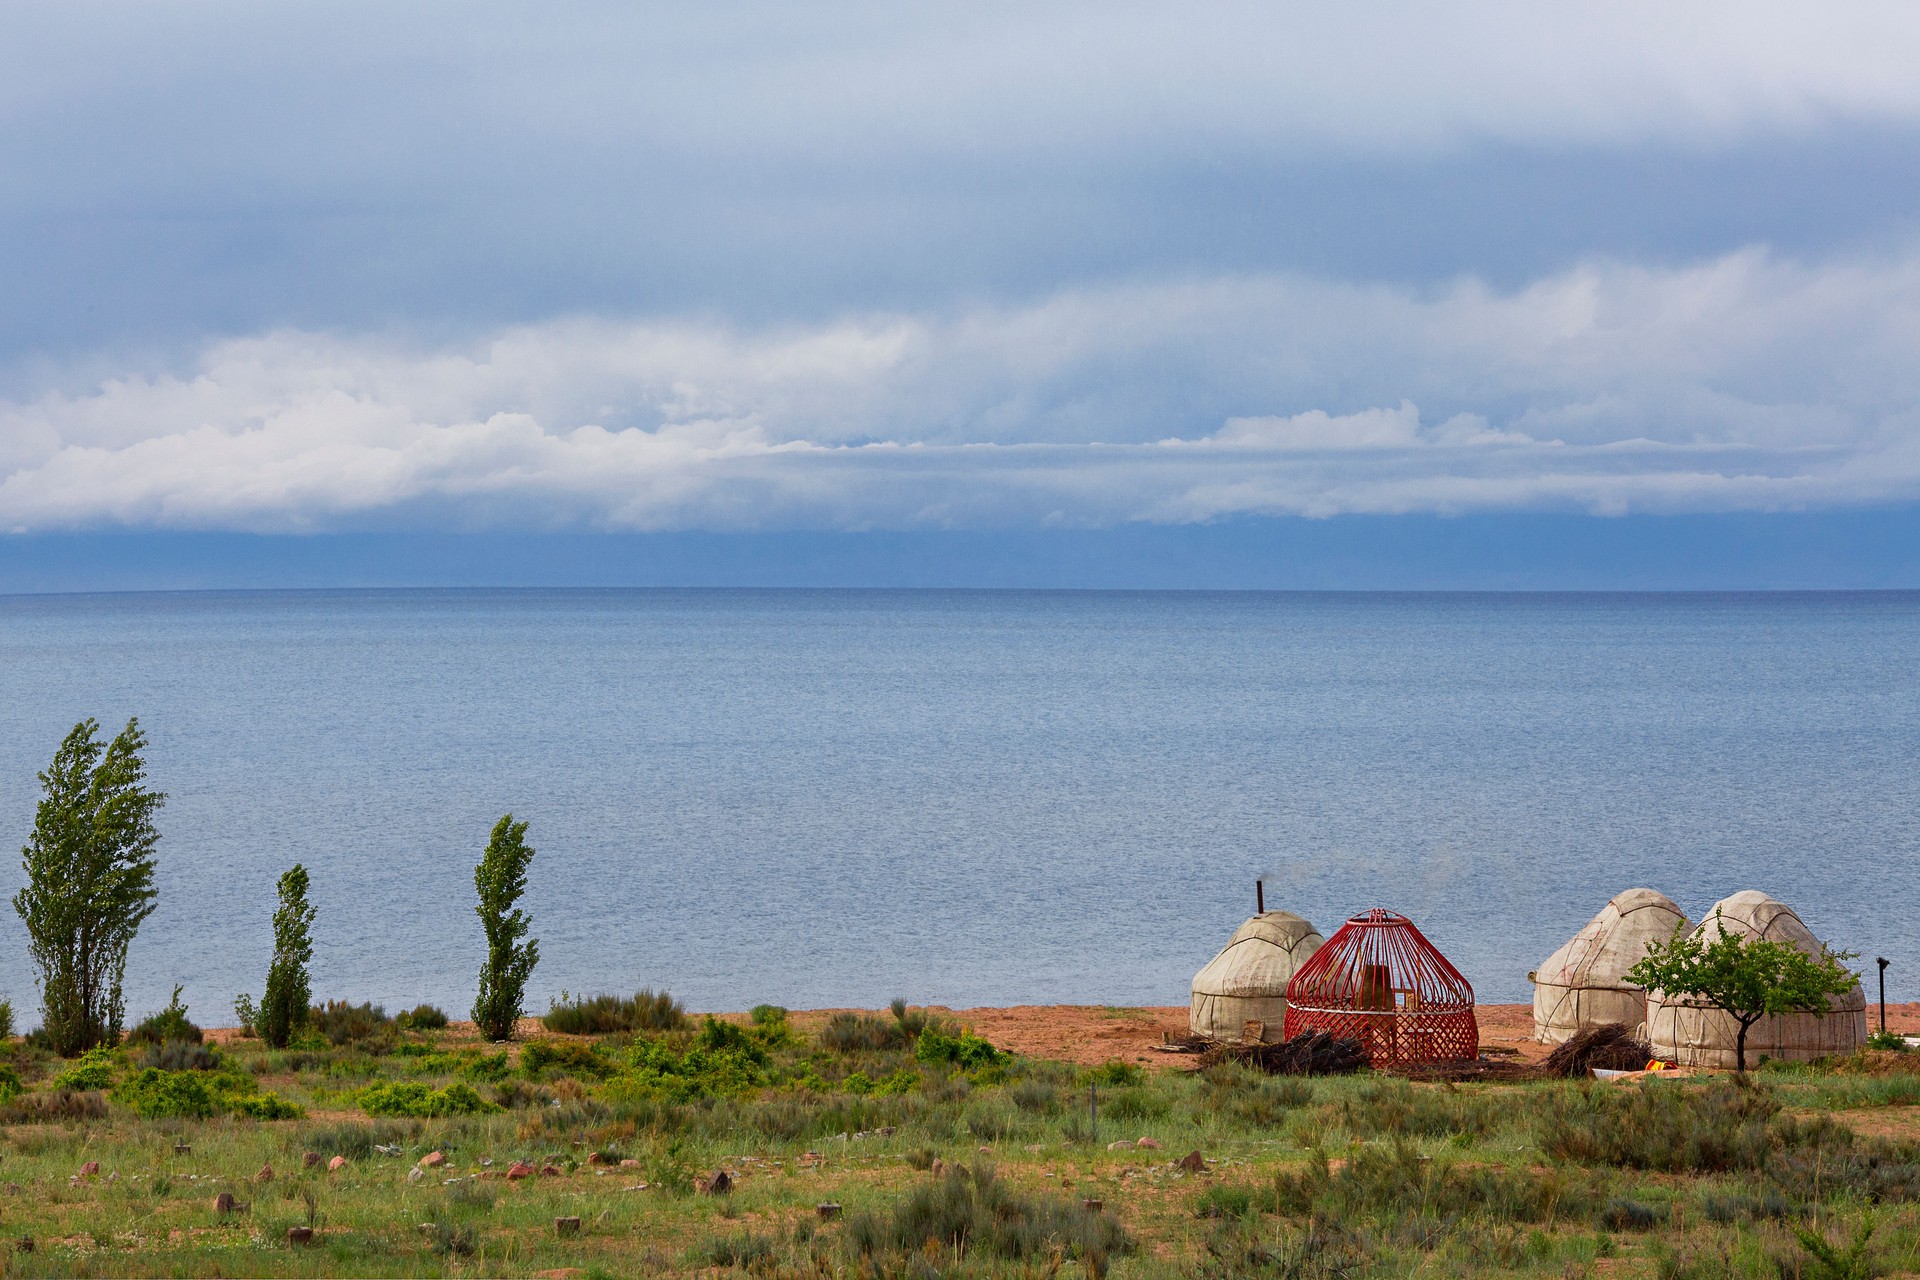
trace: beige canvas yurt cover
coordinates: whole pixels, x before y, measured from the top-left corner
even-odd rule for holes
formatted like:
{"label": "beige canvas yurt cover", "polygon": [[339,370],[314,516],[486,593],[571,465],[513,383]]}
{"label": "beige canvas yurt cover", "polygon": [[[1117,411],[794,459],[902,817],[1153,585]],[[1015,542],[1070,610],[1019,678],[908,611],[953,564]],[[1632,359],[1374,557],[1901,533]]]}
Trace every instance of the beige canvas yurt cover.
{"label": "beige canvas yurt cover", "polygon": [[[1750,1067],[1764,1058],[1796,1062],[1855,1051],[1864,1045],[1867,1033],[1865,994],[1857,983],[1848,994],[1831,998],[1830,1011],[1821,1017],[1808,1013],[1761,1019],[1750,1029],[1747,1039],[1747,1062]],[[1738,1024],[1730,1015],[1689,998],[1653,992],[1648,997],[1648,1037],[1656,1055],[1689,1066],[1735,1068]],[[1820,955],[1822,944],[1791,908],[1756,890],[1747,890],[1728,897],[1709,910],[1695,931],[1697,936],[1716,937],[1723,931],[1789,943],[1810,955]]]}
{"label": "beige canvas yurt cover", "polygon": [[1248,1022],[1262,1023],[1261,1040],[1271,1042],[1282,1038],[1286,1007],[1285,993],[1295,970],[1325,942],[1310,922],[1287,911],[1267,911],[1252,917],[1236,930],[1226,945],[1192,980],[1190,1026],[1194,1033],[1229,1042],[1241,1042]]}
{"label": "beige canvas yurt cover", "polygon": [[1611,1023],[1637,1028],[1646,1020],[1646,991],[1625,981],[1625,972],[1645,956],[1649,943],[1666,941],[1688,923],[1677,905],[1660,892],[1646,888],[1633,888],[1616,895],[1589,923],[1544,961],[1533,975],[1535,1040],[1558,1045],[1587,1027]]}

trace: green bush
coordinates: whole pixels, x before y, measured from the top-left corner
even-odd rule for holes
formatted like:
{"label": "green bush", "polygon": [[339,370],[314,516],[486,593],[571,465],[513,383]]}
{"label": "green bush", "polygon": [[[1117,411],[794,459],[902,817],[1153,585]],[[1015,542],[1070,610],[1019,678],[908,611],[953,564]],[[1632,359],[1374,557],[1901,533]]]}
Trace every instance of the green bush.
{"label": "green bush", "polygon": [[10,1102],[24,1092],[24,1086],[16,1070],[10,1065],[0,1064],[0,1105]]}
{"label": "green bush", "polygon": [[956,1036],[931,1026],[921,1033],[915,1046],[914,1057],[920,1062],[934,1064],[954,1064],[971,1071],[987,1067],[1003,1061],[1005,1056],[983,1038],[963,1029]]}
{"label": "green bush", "polygon": [[422,1003],[411,1010],[402,1013],[394,1019],[399,1028],[417,1031],[439,1030],[449,1026],[449,1017],[444,1011],[429,1003]]}
{"label": "green bush", "polygon": [[530,1078],[538,1078],[549,1073],[554,1074],[585,1076],[595,1079],[603,1079],[612,1074],[616,1068],[593,1045],[570,1042],[535,1040],[527,1044],[521,1053],[521,1069]]}
{"label": "green bush", "polygon": [[1002,1260],[1045,1259],[1057,1249],[1086,1262],[1090,1273],[1103,1273],[1109,1256],[1131,1252],[1132,1242],[1114,1218],[1053,1197],[1028,1197],[1009,1188],[984,1164],[951,1166],[943,1176],[915,1188],[889,1211],[863,1213],[849,1221],[845,1236],[851,1248],[866,1257],[927,1255],[941,1249]]}
{"label": "green bush", "polygon": [[1137,1084],[1142,1080],[1143,1074],[1137,1066],[1118,1060],[1111,1060],[1090,1071],[1089,1079],[1092,1084],[1102,1087],[1119,1087]]}
{"label": "green bush", "polygon": [[57,1088],[79,1091],[92,1091],[105,1090],[113,1084],[118,1064],[111,1049],[99,1046],[84,1053],[76,1063],[55,1077],[53,1084]]}
{"label": "green bush", "polygon": [[788,1011],[785,1007],[769,1004],[761,1004],[753,1007],[749,1013],[750,1022],[757,1027],[761,1027],[787,1023]]}
{"label": "green bush", "polygon": [[182,986],[175,986],[168,1007],[143,1020],[126,1035],[127,1044],[161,1044],[170,1041],[201,1043],[204,1039],[202,1029],[187,1019],[187,1009],[181,1001]]}
{"label": "green bush", "polygon": [[506,1051],[499,1051],[492,1054],[469,1056],[458,1069],[458,1073],[465,1079],[491,1083],[496,1083],[505,1079],[512,1073]]}
{"label": "green bush", "polygon": [[420,1082],[380,1082],[360,1091],[356,1098],[362,1110],[371,1116],[428,1118],[496,1112],[502,1109],[484,1099],[470,1086],[456,1081],[437,1091]]}
{"label": "green bush", "polygon": [[1480,1093],[1449,1089],[1417,1088],[1402,1079],[1366,1084],[1342,1104],[1342,1118],[1348,1130],[1357,1136],[1411,1136],[1442,1137],[1455,1135],[1486,1136],[1501,1120],[1501,1103]]}
{"label": "green bush", "polygon": [[642,1031],[673,1031],[683,1029],[688,1021],[684,1008],[667,993],[645,989],[630,998],[609,994],[572,998],[564,992],[559,1000],[553,1002],[541,1021],[546,1029],[558,1034],[593,1035]]}
{"label": "green bush", "polygon": [[168,1040],[148,1047],[138,1058],[135,1065],[139,1068],[157,1068],[164,1071],[217,1070],[223,1061],[217,1049],[211,1046],[184,1040]]}
{"label": "green bush", "polygon": [[368,1003],[355,1005],[346,1001],[330,1000],[323,1005],[312,1008],[309,1020],[313,1028],[332,1045],[376,1043],[391,1037],[393,1026],[383,1007]]}
{"label": "green bush", "polygon": [[1903,1035],[1891,1032],[1876,1030],[1868,1036],[1866,1047],[1870,1049],[1907,1053],[1912,1047]]}
{"label": "green bush", "polygon": [[843,1012],[832,1015],[815,1038],[823,1047],[841,1053],[876,1052],[905,1048],[907,1039],[898,1022],[867,1014]]}
{"label": "green bush", "polygon": [[129,1107],[145,1118],[206,1118],[216,1114],[216,1099],[204,1073],[188,1071],[164,1071],[149,1066],[112,1089],[113,1100]]}
{"label": "green bush", "polygon": [[1290,1216],[1336,1222],[1348,1217],[1369,1216],[1383,1223],[1438,1222],[1447,1226],[1472,1213],[1503,1221],[1539,1222],[1575,1207],[1575,1196],[1562,1176],[1485,1166],[1461,1167],[1439,1158],[1429,1158],[1401,1138],[1388,1147],[1369,1145],[1356,1147],[1343,1165],[1334,1171],[1322,1150],[1302,1169],[1278,1173],[1273,1184],[1274,1209]]}
{"label": "green bush", "polygon": [[257,1120],[299,1119],[304,1117],[306,1111],[298,1105],[285,1100],[273,1093],[268,1092],[231,1099],[230,1108],[234,1114]]}
{"label": "green bush", "polygon": [[684,1054],[677,1054],[661,1041],[646,1041],[631,1049],[627,1074],[613,1086],[620,1097],[684,1101],[697,1098],[739,1096],[769,1082],[769,1055],[746,1030],[708,1016],[697,1040]]}
{"label": "green bush", "polygon": [[0,1041],[4,1041],[12,1038],[15,1031],[15,1012],[10,999],[0,999]]}
{"label": "green bush", "polygon": [[1661,1172],[1717,1172],[1761,1168],[1771,1148],[1770,1123],[1781,1107],[1768,1089],[1724,1079],[1698,1088],[1676,1081],[1650,1081],[1635,1087],[1591,1086],[1559,1095],[1540,1123],[1539,1144],[1550,1156],[1587,1165],[1608,1165]]}

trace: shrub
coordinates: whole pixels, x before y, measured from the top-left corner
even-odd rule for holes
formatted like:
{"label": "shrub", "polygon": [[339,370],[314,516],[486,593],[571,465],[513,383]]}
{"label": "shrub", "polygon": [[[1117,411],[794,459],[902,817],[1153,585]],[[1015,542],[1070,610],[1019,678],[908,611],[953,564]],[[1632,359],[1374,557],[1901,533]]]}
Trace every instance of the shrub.
{"label": "shrub", "polygon": [[1121,1087],[1139,1083],[1144,1076],[1137,1066],[1118,1060],[1111,1060],[1090,1071],[1089,1079],[1093,1085],[1104,1087]]}
{"label": "shrub", "polygon": [[140,1055],[135,1064],[137,1068],[155,1068],[163,1071],[216,1070],[222,1064],[221,1056],[214,1047],[183,1040],[169,1040],[149,1047]]}
{"label": "shrub", "polygon": [[1029,1197],[1015,1192],[999,1180],[988,1165],[953,1165],[942,1177],[916,1187],[888,1212],[866,1212],[849,1221],[845,1238],[860,1255],[921,1254],[944,1248],[1006,1261],[1043,1258],[1062,1247],[1070,1257],[1088,1261],[1090,1271],[1103,1271],[1109,1255],[1131,1251],[1132,1241],[1113,1218],[1052,1197]]}
{"label": "shrub", "polygon": [[72,1056],[119,1038],[124,1011],[123,982],[128,946],[156,903],[154,851],[160,838],[154,820],[165,796],[145,787],[144,738],[135,719],[107,744],[98,739],[99,723],[89,718],[77,724],[60,745],[48,770],[38,775],[43,792],[23,858],[27,882],[13,900],[29,936],[29,952],[41,976],[44,1030],[61,1056]]}
{"label": "shrub", "polygon": [[303,1131],[294,1145],[296,1149],[313,1150],[325,1156],[342,1155],[352,1160],[366,1159],[373,1155],[375,1145],[392,1146],[408,1137],[406,1127],[389,1123],[376,1122],[372,1124],[358,1123],[343,1123]]}
{"label": "shrub", "polygon": [[313,1028],[333,1045],[342,1046],[349,1044],[375,1042],[391,1035],[392,1023],[382,1007],[367,1002],[356,1006],[346,1001],[330,1000],[323,1005],[311,1008],[309,1016]]}
{"label": "shrub", "polygon": [[786,1024],[788,1011],[785,1007],[769,1004],[761,1004],[753,1007],[749,1013],[750,1022],[757,1027],[763,1027],[775,1024]]}
{"label": "shrub", "polygon": [[496,823],[474,878],[479,900],[476,910],[482,921],[488,949],[480,974],[473,1018],[483,1037],[496,1042],[510,1039],[521,1015],[525,986],[538,960],[538,940],[521,941],[529,930],[528,916],[514,905],[525,891],[527,871],[536,851],[524,841],[528,823],[514,821],[510,812]]}
{"label": "shrub", "polygon": [[10,1065],[0,1064],[0,1105],[10,1102],[24,1093],[24,1086],[16,1070]]}
{"label": "shrub", "polygon": [[866,1014],[844,1012],[833,1014],[815,1037],[823,1047],[842,1053],[875,1052],[900,1049],[906,1046],[906,1038],[897,1022]]}
{"label": "shrub", "polygon": [[448,1014],[430,1003],[422,1003],[411,1010],[398,1015],[395,1020],[397,1026],[414,1031],[444,1030],[449,1024]]}
{"label": "shrub", "polygon": [[1245,1218],[1252,1212],[1255,1198],[1253,1191],[1245,1186],[1230,1184],[1220,1184],[1206,1188],[1196,1200],[1194,1213],[1196,1217],[1207,1219],[1230,1219]]}
{"label": "shrub", "polygon": [[1650,1231],[1665,1220],[1667,1215],[1664,1210],[1622,1197],[1613,1197],[1605,1203],[1596,1216],[1596,1224],[1602,1229],[1612,1231]]}
{"label": "shrub", "polygon": [[257,1120],[300,1119],[306,1114],[303,1108],[270,1092],[232,1098],[229,1104],[233,1114]]}
{"label": "shrub", "polygon": [[764,1236],[748,1232],[737,1236],[721,1236],[711,1237],[697,1244],[688,1254],[688,1261],[696,1267],[731,1268],[748,1271],[771,1260],[775,1252],[774,1240]]}
{"label": "shrub", "polygon": [[601,1080],[613,1073],[614,1067],[592,1045],[569,1042],[536,1040],[527,1044],[521,1055],[521,1068],[531,1078],[536,1078],[551,1070],[554,1074],[582,1075]]}
{"label": "shrub", "polygon": [[243,993],[234,998],[234,1011],[242,1038],[254,1038],[257,1034],[257,1010],[251,994]]}
{"label": "shrub", "polygon": [[1361,1145],[1336,1172],[1321,1150],[1303,1170],[1279,1172],[1274,1181],[1274,1208],[1293,1216],[1323,1218],[1332,1221],[1359,1214],[1401,1223],[1422,1219],[1447,1223],[1474,1212],[1505,1221],[1538,1222],[1549,1218],[1570,1196],[1561,1177],[1493,1167],[1461,1168],[1442,1159],[1426,1157],[1399,1138],[1388,1148]]}
{"label": "shrub", "polygon": [[164,1009],[146,1018],[127,1033],[126,1040],[129,1044],[161,1044],[168,1041],[199,1043],[204,1039],[202,1029],[188,1019],[186,1007],[181,1001],[182,986],[175,985],[169,1004]]}
{"label": "shrub", "polygon": [[297,863],[279,878],[277,889],[279,902],[273,916],[274,951],[256,1023],[260,1036],[274,1049],[286,1048],[300,1026],[310,1015],[311,986],[308,968],[313,952],[310,931],[316,912],[306,898],[310,878],[302,865]]}
{"label": "shrub", "polygon": [[99,1091],[81,1091],[59,1088],[52,1091],[25,1093],[0,1106],[0,1124],[37,1124],[104,1119],[109,1113],[105,1097]]}
{"label": "shrub", "polygon": [[569,998],[564,991],[559,1001],[554,1001],[541,1020],[546,1029],[559,1034],[592,1035],[639,1031],[672,1031],[684,1028],[688,1020],[683,1009],[668,993],[644,989],[629,999],[606,993],[590,997]]}
{"label": "shrub", "polygon": [[1762,1167],[1770,1148],[1769,1123],[1779,1110],[1779,1103],[1764,1089],[1730,1081],[1716,1081],[1701,1089],[1674,1082],[1651,1082],[1632,1088],[1604,1086],[1561,1095],[1558,1106],[1546,1114],[1540,1126],[1539,1144],[1550,1156],[1590,1165],[1609,1165],[1662,1172],[1718,1172]]}
{"label": "shrub", "polygon": [[1395,1080],[1366,1085],[1342,1104],[1342,1118],[1349,1131],[1359,1136],[1394,1135],[1418,1136],[1485,1135],[1494,1127],[1499,1116],[1495,1099],[1450,1088],[1416,1088],[1405,1081]]}
{"label": "shrub", "polygon": [[1912,1047],[1903,1035],[1886,1031],[1876,1030],[1869,1035],[1866,1042],[1866,1048],[1902,1053],[1908,1052]]}
{"label": "shrub", "polygon": [[53,1083],[56,1088],[78,1091],[95,1091],[107,1089],[113,1083],[117,1064],[112,1050],[101,1047],[87,1051],[75,1064],[56,1076]]}
{"label": "shrub", "polygon": [[480,1114],[502,1110],[484,1099],[470,1086],[457,1081],[437,1091],[420,1082],[380,1082],[360,1091],[356,1099],[362,1110],[371,1116],[433,1118],[454,1115]]}
{"label": "shrub", "polygon": [[1000,1062],[1006,1057],[983,1038],[963,1030],[956,1036],[930,1025],[918,1036],[914,1054],[917,1061],[932,1064],[949,1063],[974,1071]]}
{"label": "shrub", "polygon": [[148,1066],[112,1090],[114,1100],[128,1106],[145,1118],[207,1118],[216,1113],[216,1101],[204,1074],[188,1071],[164,1071]]}
{"label": "shrub", "polygon": [[512,1072],[505,1050],[494,1053],[469,1057],[457,1071],[463,1078],[484,1082],[497,1082],[505,1079]]}
{"label": "shrub", "polygon": [[4,1041],[12,1038],[15,1030],[15,1012],[10,999],[0,999],[0,1041]]}

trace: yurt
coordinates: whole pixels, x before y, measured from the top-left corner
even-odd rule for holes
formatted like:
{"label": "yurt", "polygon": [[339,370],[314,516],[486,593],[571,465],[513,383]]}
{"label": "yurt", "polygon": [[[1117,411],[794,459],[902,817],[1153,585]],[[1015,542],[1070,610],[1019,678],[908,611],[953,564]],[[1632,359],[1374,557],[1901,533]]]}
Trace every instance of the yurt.
{"label": "yurt", "polygon": [[1259,1039],[1269,1043],[1281,1039],[1287,1005],[1285,992],[1295,972],[1325,941],[1309,921],[1286,911],[1261,911],[1241,925],[1218,954],[1194,976],[1191,987],[1190,1027],[1193,1033],[1228,1042],[1241,1042],[1251,1023],[1259,1023]]}
{"label": "yurt", "polygon": [[1287,992],[1286,1039],[1312,1030],[1359,1041],[1375,1069],[1474,1059],[1479,1052],[1473,988],[1407,917],[1377,907],[1349,919],[1295,974]]}
{"label": "yurt", "polygon": [[[1857,983],[1848,994],[1831,998],[1831,1010],[1823,1016],[1804,1013],[1761,1019],[1747,1032],[1747,1062],[1750,1067],[1764,1058],[1787,1061],[1801,1061],[1853,1052],[1864,1046],[1867,1033],[1865,994]],[[1730,1015],[1685,996],[1668,997],[1657,990],[1648,995],[1648,1039],[1656,1055],[1687,1066],[1736,1067],[1738,1024]],[[1707,912],[1694,934],[1713,938],[1724,931],[1789,943],[1816,957],[1823,950],[1820,942],[1791,908],[1758,891],[1748,889],[1724,899]]]}
{"label": "yurt", "polygon": [[1625,972],[1646,955],[1649,944],[1667,941],[1688,923],[1679,907],[1665,895],[1648,888],[1632,888],[1614,896],[1596,916],[1541,964],[1534,974],[1534,1038],[1544,1044],[1560,1044],[1588,1027],[1609,1023],[1638,1028],[1646,1021],[1646,991],[1625,981]]}

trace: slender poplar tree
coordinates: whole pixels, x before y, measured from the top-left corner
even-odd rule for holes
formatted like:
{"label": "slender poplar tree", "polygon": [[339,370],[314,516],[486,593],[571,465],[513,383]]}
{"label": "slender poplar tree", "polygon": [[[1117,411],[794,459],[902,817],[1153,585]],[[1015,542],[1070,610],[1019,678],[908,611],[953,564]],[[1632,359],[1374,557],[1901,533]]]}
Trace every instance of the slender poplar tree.
{"label": "slender poplar tree", "polygon": [[155,909],[154,852],[160,836],[153,820],[165,796],[145,787],[144,737],[134,719],[108,743],[100,740],[98,723],[90,717],[74,727],[60,745],[48,770],[38,775],[43,790],[30,839],[22,851],[27,882],[13,901],[29,935],[29,951],[40,973],[44,1027],[55,1049],[67,1057],[119,1040],[124,1014],[123,981],[128,948],[140,925]]}
{"label": "slender poplar tree", "polygon": [[529,921],[525,913],[513,906],[525,891],[528,867],[536,851],[524,841],[528,823],[515,821],[509,812],[493,828],[487,848],[474,873],[479,902],[476,910],[483,923],[489,949],[479,976],[479,991],[473,1011],[474,1020],[487,1040],[500,1041],[510,1039],[520,1015],[527,981],[538,960],[538,940],[519,941],[528,933]]}
{"label": "slender poplar tree", "polygon": [[302,864],[295,864],[278,882],[279,904],[273,916],[275,947],[257,1020],[258,1032],[270,1047],[286,1048],[295,1033],[310,1016],[311,987],[308,967],[312,957],[310,930],[316,912],[306,899],[310,879]]}

